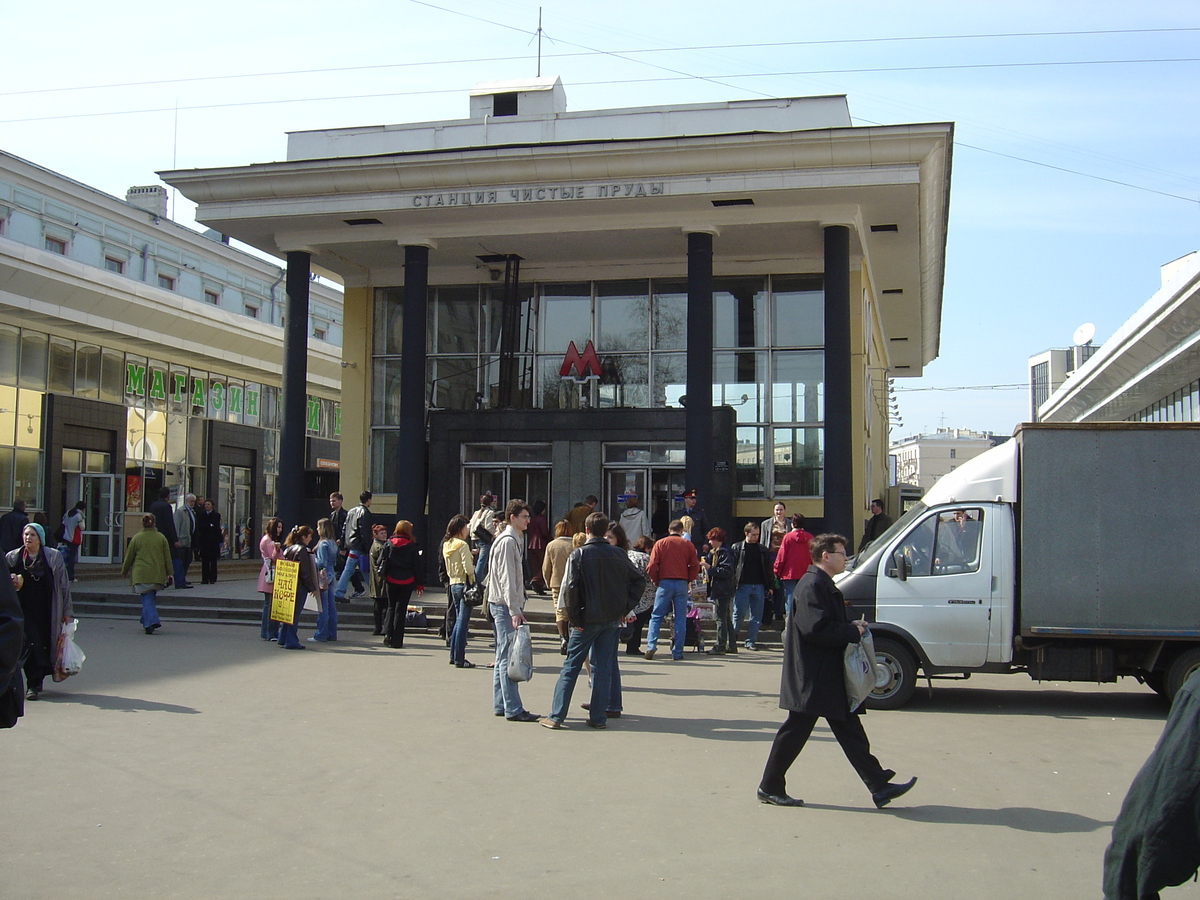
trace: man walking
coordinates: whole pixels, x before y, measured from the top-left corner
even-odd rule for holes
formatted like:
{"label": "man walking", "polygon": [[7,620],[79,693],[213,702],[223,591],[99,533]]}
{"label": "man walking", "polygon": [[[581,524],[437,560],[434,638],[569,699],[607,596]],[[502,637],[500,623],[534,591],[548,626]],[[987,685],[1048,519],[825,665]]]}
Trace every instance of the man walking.
{"label": "man walking", "polygon": [[814,562],[800,580],[789,603],[785,640],[785,652],[779,706],[790,711],[774,740],[756,795],[761,803],[782,806],[803,806],[803,800],[786,795],[785,773],[802,750],[818,718],[824,718],[846,756],[872,794],[873,801],[879,809],[911,789],[917,778],[902,784],[888,782],[896,773],[882,768],[871,750],[857,710],[851,712],[846,691],[843,659],[846,646],[860,641],[867,628],[865,621],[848,622],[843,597],[832,578],[845,570],[847,540],[840,535],[824,534],[812,539],[810,550]]}
{"label": "man walking", "polygon": [[585,659],[591,652],[592,688],[588,726],[598,729],[605,729],[618,641],[619,626],[639,600],[646,580],[632,563],[625,551],[604,540],[610,522],[604,514],[593,512],[584,522],[589,537],[583,546],[573,551],[568,577],[561,586],[571,630],[567,652],[554,692],[550,716],[540,719],[540,724],[551,729],[563,728],[573,691]]}
{"label": "man walking", "polygon": [[646,577],[657,585],[648,631],[645,659],[652,660],[656,654],[659,632],[666,613],[671,610],[673,616],[672,657],[676,661],[682,659],[686,628],[686,617],[689,585],[698,575],[700,566],[695,546],[682,537],[683,525],[682,520],[674,519],[668,526],[668,535],[654,544],[647,567]]}
{"label": "man walking", "polygon": [[517,685],[507,675],[509,657],[515,642],[516,629],[526,622],[523,611],[526,598],[523,553],[523,537],[531,517],[531,510],[521,499],[509,501],[504,514],[505,526],[492,543],[489,556],[486,590],[490,613],[494,621],[496,651],[493,678],[493,702],[494,714],[516,722],[537,722],[539,717],[523,708]]}
{"label": "man walking", "polygon": [[[348,515],[348,510],[344,508],[344,498],[340,492],[332,492],[329,498],[330,510],[330,520],[334,531],[338,552],[335,568],[335,576],[340,579],[348,560],[348,551],[345,544],[344,535],[344,530]],[[351,596],[358,597],[364,592],[363,578],[358,569],[354,569],[350,577],[355,593]]]}
{"label": "man walking", "polygon": [[192,545],[196,530],[195,495],[188,493],[184,499],[184,505],[174,511],[173,516],[178,542],[178,549],[172,552],[175,585],[176,589],[191,587],[191,583],[185,579],[192,557]]}
{"label": "man walking", "polygon": [[373,541],[371,516],[369,510],[373,493],[369,491],[362,491],[360,495],[360,504],[349,510],[344,525],[343,540],[348,552],[348,560],[337,582],[334,593],[336,602],[346,602],[346,588],[353,574],[359,572],[361,576],[369,576],[369,554]]}

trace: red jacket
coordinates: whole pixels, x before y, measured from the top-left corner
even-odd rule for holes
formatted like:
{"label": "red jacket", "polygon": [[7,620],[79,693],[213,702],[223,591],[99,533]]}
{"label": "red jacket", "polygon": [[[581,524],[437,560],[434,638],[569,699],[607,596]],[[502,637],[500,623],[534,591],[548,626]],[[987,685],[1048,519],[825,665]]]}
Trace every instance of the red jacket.
{"label": "red jacket", "polygon": [[656,584],[665,579],[683,579],[689,582],[696,580],[700,567],[696,551],[692,543],[678,535],[670,534],[654,543],[646,571],[646,577]]}
{"label": "red jacket", "polygon": [[774,563],[773,571],[781,580],[798,580],[804,576],[812,562],[809,544],[814,536],[802,528],[787,533],[783,538]]}

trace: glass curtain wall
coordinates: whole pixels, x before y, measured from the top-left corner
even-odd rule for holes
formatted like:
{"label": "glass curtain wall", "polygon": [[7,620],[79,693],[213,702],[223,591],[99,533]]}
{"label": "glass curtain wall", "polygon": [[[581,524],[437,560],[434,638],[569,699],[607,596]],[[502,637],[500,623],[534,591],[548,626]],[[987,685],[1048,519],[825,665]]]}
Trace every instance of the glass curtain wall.
{"label": "glass curtain wall", "polygon": [[[737,416],[737,488],[739,497],[821,496],[823,491],[824,358],[823,284],[821,275],[777,275],[714,279],[714,403],[733,406]],[[517,345],[518,371],[532,373],[532,390],[518,404],[550,409],[678,407],[686,388],[686,281],[679,279],[638,279],[618,281],[538,284],[525,287]],[[431,287],[427,317],[427,404],[433,408],[472,409],[494,405],[498,396],[500,308],[499,289],[492,285]],[[371,490],[394,493],[396,448],[399,438],[399,387],[403,289],[377,289],[374,302]],[[560,374],[572,347],[584,359],[590,341],[599,364],[600,378],[584,382]]]}

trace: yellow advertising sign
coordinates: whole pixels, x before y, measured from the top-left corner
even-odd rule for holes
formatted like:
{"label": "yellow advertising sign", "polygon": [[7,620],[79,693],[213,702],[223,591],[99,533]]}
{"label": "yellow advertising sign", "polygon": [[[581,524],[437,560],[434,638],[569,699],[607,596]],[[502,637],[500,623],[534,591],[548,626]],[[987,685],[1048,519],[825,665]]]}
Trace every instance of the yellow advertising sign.
{"label": "yellow advertising sign", "polygon": [[295,561],[279,558],[275,563],[275,574],[270,615],[271,620],[290,624],[294,621],[295,607],[299,585],[299,564]]}

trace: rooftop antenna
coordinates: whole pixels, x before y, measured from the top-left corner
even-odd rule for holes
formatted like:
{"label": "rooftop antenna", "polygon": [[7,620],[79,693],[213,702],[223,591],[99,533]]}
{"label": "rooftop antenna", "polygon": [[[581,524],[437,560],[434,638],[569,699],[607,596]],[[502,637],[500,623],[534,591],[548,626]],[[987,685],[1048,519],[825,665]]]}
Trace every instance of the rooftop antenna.
{"label": "rooftop antenna", "polygon": [[541,62],[542,40],[543,29],[542,28],[542,7],[539,6],[538,17],[537,38],[538,42],[537,71],[537,77],[541,77]]}

